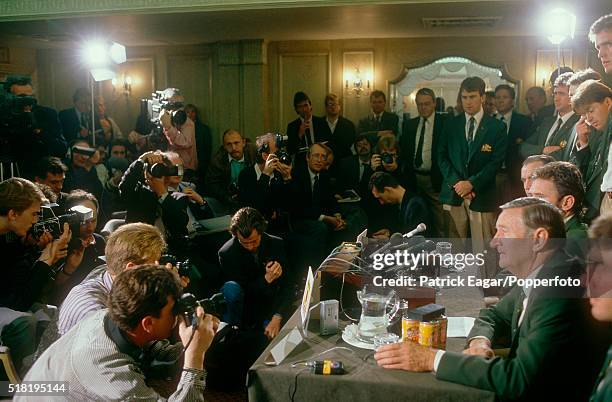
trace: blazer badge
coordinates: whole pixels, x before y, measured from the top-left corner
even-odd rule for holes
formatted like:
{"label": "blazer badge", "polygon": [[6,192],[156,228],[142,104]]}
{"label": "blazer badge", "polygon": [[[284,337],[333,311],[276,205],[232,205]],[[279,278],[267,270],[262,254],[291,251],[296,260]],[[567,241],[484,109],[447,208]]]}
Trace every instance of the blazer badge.
{"label": "blazer badge", "polygon": [[559,145],[563,150],[566,146],[567,145],[567,141],[566,140],[562,140]]}
{"label": "blazer badge", "polygon": [[515,142],[517,145],[522,143],[523,141],[524,140],[520,137],[516,138]]}
{"label": "blazer badge", "polygon": [[492,152],[492,148],[491,145],[487,144],[483,144],[483,146],[481,148],[481,152]]}

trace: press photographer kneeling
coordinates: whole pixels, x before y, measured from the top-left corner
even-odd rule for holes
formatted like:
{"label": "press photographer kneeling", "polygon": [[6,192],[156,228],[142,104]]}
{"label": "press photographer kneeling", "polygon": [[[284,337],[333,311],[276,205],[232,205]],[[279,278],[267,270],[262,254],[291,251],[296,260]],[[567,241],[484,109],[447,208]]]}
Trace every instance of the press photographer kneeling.
{"label": "press photographer kneeling", "polygon": [[3,277],[0,283],[0,330],[2,343],[10,348],[12,357],[18,371],[21,367],[23,358],[34,353],[37,341],[37,319],[30,313],[37,308],[34,304],[42,298],[43,288],[52,281],[56,273],[53,268],[56,263],[67,255],[67,245],[71,236],[70,229],[66,223],[63,228],[63,232],[54,239],[50,233],[45,233],[34,241],[28,234],[31,228],[38,220],[41,206],[46,200],[41,191],[30,181],[20,178],[12,178],[0,183],[0,254],[3,260]]}
{"label": "press photographer kneeling", "polygon": [[[170,400],[202,401],[206,375],[203,369],[204,356],[212,341],[219,321],[199,306],[193,309],[198,319],[186,324],[183,315],[191,307],[179,302],[182,284],[176,273],[164,267],[156,265],[145,265],[136,269],[124,271],[115,279],[108,301],[108,310],[101,310],[83,320],[47,349],[37,361],[23,381],[67,381],[69,390],[67,398],[73,400],[158,400],[162,397],[146,384],[146,372],[151,361],[148,354],[155,350],[156,341],[170,338],[178,318],[181,342],[185,345],[183,371],[176,391],[170,396]],[[15,401],[28,399],[16,395]]]}

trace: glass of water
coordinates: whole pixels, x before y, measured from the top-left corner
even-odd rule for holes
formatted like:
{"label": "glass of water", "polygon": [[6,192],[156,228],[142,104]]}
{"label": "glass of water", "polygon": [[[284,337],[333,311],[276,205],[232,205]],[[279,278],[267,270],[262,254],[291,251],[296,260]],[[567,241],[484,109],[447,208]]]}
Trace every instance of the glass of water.
{"label": "glass of water", "polygon": [[391,333],[381,333],[383,334],[379,334],[375,335],[373,340],[374,342],[374,346],[375,350],[384,345],[393,344],[399,342],[400,337],[398,335]]}
{"label": "glass of water", "polygon": [[436,242],[436,254],[440,255],[441,261],[441,266],[447,269],[452,270],[453,266],[452,265],[452,243],[448,242]]}

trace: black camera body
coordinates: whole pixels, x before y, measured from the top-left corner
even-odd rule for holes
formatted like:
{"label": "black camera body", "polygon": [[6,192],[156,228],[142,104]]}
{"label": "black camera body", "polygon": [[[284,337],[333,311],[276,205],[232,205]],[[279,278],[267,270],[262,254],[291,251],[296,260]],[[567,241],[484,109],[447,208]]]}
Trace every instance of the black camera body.
{"label": "black camera body", "polygon": [[183,171],[183,167],[180,165],[175,165],[169,166],[163,163],[156,163],[154,164],[147,164],[146,168],[148,173],[155,178],[159,178],[173,176],[182,176],[184,172]]}
{"label": "black camera body", "polygon": [[4,162],[17,162],[22,159],[25,153],[29,152],[28,145],[34,137],[35,128],[36,124],[33,112],[28,112],[24,109],[29,106],[33,107],[37,105],[37,101],[35,97],[26,95],[15,95],[7,91],[0,91],[0,159]]}
{"label": "black camera body", "polygon": [[46,232],[51,233],[54,239],[58,239],[62,235],[64,223],[68,223],[72,234],[72,238],[68,246],[69,249],[75,249],[79,247],[81,243],[79,237],[80,226],[90,220],[94,218],[93,210],[87,207],[80,205],[75,206],[69,209],[67,213],[56,217],[50,206],[45,205],[41,207],[43,219],[34,224],[31,228],[30,232],[34,239],[38,239]]}
{"label": "black camera body", "polygon": [[152,94],[151,99],[146,99],[147,105],[147,112],[151,122],[158,123],[160,114],[163,109],[171,112],[172,124],[178,127],[185,123],[187,116],[184,110],[180,110],[185,105],[181,102],[171,102],[164,99],[164,91],[156,91]]}
{"label": "black camera body", "polygon": [[383,152],[380,154],[381,160],[382,162],[386,164],[392,164],[394,161],[394,157],[395,155],[385,152]]}
{"label": "black camera body", "polygon": [[210,314],[220,319],[221,319],[226,310],[226,302],[223,294],[219,293],[215,294],[210,298],[199,300],[191,293],[185,293],[176,302],[174,306],[174,311],[176,315],[180,315],[184,318],[186,323],[190,323],[193,325],[197,325],[197,319],[196,310],[198,306],[201,306],[204,310],[206,314]]}
{"label": "black camera body", "polygon": [[95,154],[96,150],[95,148],[74,145],[71,149],[73,154],[79,154],[84,155],[90,158]]}
{"label": "black camera body", "polygon": [[159,264],[161,265],[165,265],[169,263],[174,267],[176,267],[179,275],[185,277],[189,277],[191,272],[194,268],[194,266],[188,258],[180,262],[177,257],[171,254],[165,254],[160,257]]}

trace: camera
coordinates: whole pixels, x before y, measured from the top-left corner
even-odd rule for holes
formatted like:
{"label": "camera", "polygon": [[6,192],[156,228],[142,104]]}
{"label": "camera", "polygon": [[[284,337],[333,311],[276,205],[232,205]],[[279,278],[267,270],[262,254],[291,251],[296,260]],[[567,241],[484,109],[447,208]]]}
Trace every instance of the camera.
{"label": "camera", "polygon": [[156,163],[151,165],[147,164],[147,170],[149,174],[156,178],[159,178],[171,176],[182,176],[184,172],[183,171],[183,167],[180,165],[167,166],[166,164],[162,163]]}
{"label": "camera", "polygon": [[55,215],[50,205],[41,206],[41,215],[43,219],[34,224],[30,230],[32,237],[37,240],[46,232],[51,233],[54,239],[58,239],[62,235],[64,223],[68,223],[72,234],[72,238],[68,246],[71,250],[79,247],[81,243],[78,235],[81,225],[94,218],[93,210],[87,207],[80,205],[75,206],[69,209],[67,213],[59,216]]}
{"label": "camera", "polygon": [[381,160],[383,163],[387,164],[391,164],[394,162],[394,158],[395,156],[396,155],[385,152],[384,152],[380,154]]}
{"label": "camera", "polygon": [[221,319],[226,310],[226,302],[222,293],[218,293],[207,299],[198,300],[192,293],[185,293],[176,302],[173,309],[175,314],[180,315],[184,318],[186,323],[190,323],[193,325],[197,325],[197,319],[196,310],[198,306],[201,306],[204,310],[206,314],[210,314],[220,319]]}
{"label": "camera", "polygon": [[182,102],[171,102],[164,99],[164,91],[156,91],[152,94],[152,98],[143,100],[147,102],[147,113],[151,122],[158,123],[160,114],[162,110],[166,110],[170,112],[172,124],[177,127],[179,127],[185,123],[187,118],[186,112],[182,109],[184,105]]}
{"label": "camera", "polygon": [[76,145],[72,147],[72,153],[75,154],[75,153],[87,156],[89,158],[95,154],[96,150],[95,148],[84,147],[82,146],[76,146]]}
{"label": "camera", "polygon": [[0,90],[0,157],[3,162],[18,162],[22,160],[28,152],[32,152],[31,144],[35,136],[36,123],[34,113],[25,110],[26,107],[33,107],[37,105],[37,101],[35,97],[27,95],[15,95],[10,92]]}
{"label": "camera", "polygon": [[174,267],[176,267],[179,275],[185,277],[189,277],[192,271],[196,269],[189,259],[186,259],[180,262],[177,257],[173,255],[169,254],[165,254],[160,257],[159,264],[161,265],[165,265],[169,263]]}

